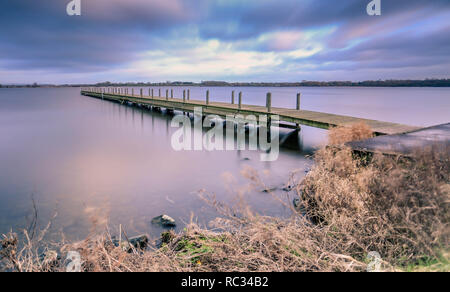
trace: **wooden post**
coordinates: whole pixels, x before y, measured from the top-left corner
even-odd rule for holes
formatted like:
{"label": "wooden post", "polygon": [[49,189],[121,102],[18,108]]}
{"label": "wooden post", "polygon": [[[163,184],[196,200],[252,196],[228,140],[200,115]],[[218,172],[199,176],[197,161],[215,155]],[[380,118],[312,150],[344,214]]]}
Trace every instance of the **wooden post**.
{"label": "wooden post", "polygon": [[190,89],[188,89],[187,94],[187,100],[190,100]]}
{"label": "wooden post", "polygon": [[185,104],[186,100],[186,90],[183,90],[183,101]]}
{"label": "wooden post", "polygon": [[167,88],[166,90],[166,100],[168,100],[169,95],[169,91]]}
{"label": "wooden post", "polygon": [[209,100],[210,94],[208,89],[206,92],[206,105],[209,105]]}
{"label": "wooden post", "polygon": [[134,96],[134,87],[132,90],[132,96]]}
{"label": "wooden post", "polygon": [[266,106],[268,110],[269,114],[272,110],[272,96],[270,92],[268,94],[267,92],[266,102]]}
{"label": "wooden post", "polygon": [[271,125],[272,127],[271,117],[270,113],[272,112],[272,95],[269,91],[269,93],[267,93],[266,101],[266,105],[268,110],[268,116],[267,120],[268,124],[268,140],[271,141]]}
{"label": "wooden post", "polygon": [[238,108],[241,109],[242,109],[242,92],[239,92],[239,104]]}
{"label": "wooden post", "polygon": [[141,87],[140,92],[141,99],[143,96],[143,89]]}
{"label": "wooden post", "polygon": [[152,89],[152,98],[156,97],[155,96],[153,93],[153,87]]}
{"label": "wooden post", "polygon": [[161,89],[159,89],[159,95],[157,96],[161,97]]}
{"label": "wooden post", "polygon": [[[297,96],[297,100],[296,109],[299,110],[300,110],[301,106],[300,101],[301,103],[301,93],[298,93]],[[300,129],[300,124],[298,123],[296,123],[296,127]]]}
{"label": "wooden post", "polygon": [[231,104],[235,104],[235,91],[232,91],[232,97]]}
{"label": "wooden post", "polygon": [[173,93],[173,89],[171,89],[171,96],[172,100],[174,96]]}

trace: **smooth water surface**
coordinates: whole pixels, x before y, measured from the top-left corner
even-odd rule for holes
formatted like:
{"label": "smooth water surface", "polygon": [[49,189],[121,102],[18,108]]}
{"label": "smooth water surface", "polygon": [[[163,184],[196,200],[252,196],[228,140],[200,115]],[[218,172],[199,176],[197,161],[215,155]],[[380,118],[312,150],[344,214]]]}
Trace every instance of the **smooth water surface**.
{"label": "smooth water surface", "polygon": [[[199,198],[198,192],[204,190],[217,196],[218,200],[233,204],[237,194],[242,194],[256,212],[271,215],[284,215],[289,211],[259,186],[251,187],[241,173],[247,166],[255,169],[269,188],[277,187],[276,195],[289,202],[291,195],[281,190],[292,171],[297,170],[300,179],[312,163],[306,156],[326,141],[326,131],[303,126],[300,139],[302,150],[282,150],[276,162],[260,162],[259,153],[250,151],[176,152],[171,147],[171,135],[176,129],[170,127],[171,116],[79,95],[79,88],[39,89],[0,89],[0,234],[13,229],[26,228],[33,216],[32,197],[36,202],[40,226],[45,226],[55,212],[58,214],[52,225],[52,232],[61,232],[71,239],[80,239],[89,232],[93,220],[107,219],[113,228],[121,224],[130,236],[140,233],[149,233],[156,237],[161,229],[150,224],[152,218],[164,213],[176,218],[180,229],[191,217],[203,224],[216,217],[216,213]],[[296,92],[302,92],[302,109],[355,116],[420,126],[428,126],[449,122],[450,104],[450,88],[235,88],[236,92],[243,91],[244,103],[265,105],[265,93],[269,91],[273,93],[273,106],[295,108]],[[230,101],[232,88],[210,88],[212,101]],[[192,99],[204,99],[206,88],[194,87],[190,89]],[[184,88],[174,88],[175,96],[180,97]]]}

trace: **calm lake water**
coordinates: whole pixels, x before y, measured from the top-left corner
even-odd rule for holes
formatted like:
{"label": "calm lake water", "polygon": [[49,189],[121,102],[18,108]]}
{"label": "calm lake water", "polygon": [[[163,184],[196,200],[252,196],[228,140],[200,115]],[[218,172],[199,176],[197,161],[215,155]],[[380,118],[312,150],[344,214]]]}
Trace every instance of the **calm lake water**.
{"label": "calm lake water", "polygon": [[[162,230],[150,224],[152,218],[163,213],[175,217],[181,229],[193,214],[200,224],[205,224],[218,215],[198,197],[198,191],[205,190],[217,196],[218,200],[233,204],[237,193],[242,193],[254,210],[267,215],[285,215],[289,212],[268,194],[263,192],[261,186],[250,188],[249,183],[240,173],[248,165],[258,171],[267,186],[279,188],[275,193],[284,200],[291,201],[290,194],[282,191],[281,186],[286,183],[291,172],[298,169],[297,178],[304,176],[312,161],[306,156],[326,141],[326,131],[303,126],[300,138],[302,150],[282,150],[276,162],[260,162],[258,152],[241,151],[197,152],[175,152],[170,145],[171,135],[176,129],[170,127],[171,116],[161,113],[151,112],[82,96],[77,88],[57,89],[0,89],[0,234],[28,226],[32,217],[32,196],[36,202],[40,227],[45,226],[56,210],[58,214],[51,229],[52,233],[62,232],[70,239],[79,239],[87,235],[92,225],[90,217],[107,218],[112,229],[122,223],[129,236],[146,232],[156,237]],[[244,103],[265,105],[265,92],[273,92],[273,106],[295,108],[297,91],[302,93],[302,109],[313,110],[427,127],[450,121],[450,89],[442,88],[236,88],[236,92],[243,91]],[[232,88],[210,88],[212,101],[229,101]],[[191,99],[203,99],[206,88],[191,88]],[[174,88],[175,96],[181,96],[182,88]]]}

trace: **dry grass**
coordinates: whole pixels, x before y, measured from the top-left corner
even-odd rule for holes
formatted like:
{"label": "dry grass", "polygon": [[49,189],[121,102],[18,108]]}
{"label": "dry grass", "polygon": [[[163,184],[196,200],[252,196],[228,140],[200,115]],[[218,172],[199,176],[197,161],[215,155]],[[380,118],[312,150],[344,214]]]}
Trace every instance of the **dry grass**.
{"label": "dry grass", "polygon": [[[223,205],[212,196],[202,195],[205,201],[217,209],[221,216],[213,222],[214,231],[202,229],[191,223],[180,235],[169,232],[162,235],[163,244],[159,249],[151,248],[144,251],[133,249],[130,253],[113,245],[108,232],[91,236],[83,242],[59,247],[62,254],[74,249],[81,254],[83,260],[82,271],[233,271],[243,272],[252,271],[366,271],[368,263],[366,257],[369,252],[376,251],[383,257],[383,270],[398,270],[421,271],[448,270],[450,171],[450,147],[425,149],[408,160],[390,157],[374,156],[370,161],[355,157],[351,151],[342,144],[348,140],[359,139],[372,136],[371,131],[364,124],[350,128],[333,129],[330,134],[330,146],[318,151],[315,156],[315,166],[304,181],[298,184],[296,189],[306,216],[300,215],[294,208],[290,219],[257,216],[241,199],[235,208]],[[2,241],[0,269],[23,271],[64,271],[64,263],[50,258],[45,261],[39,257],[32,239],[19,251],[16,236],[10,235]],[[262,184],[257,172],[247,171],[245,176],[256,184]]]}
{"label": "dry grass", "polygon": [[368,125],[362,122],[362,123],[355,124],[347,127],[339,127],[330,129],[328,134],[329,138],[329,145],[338,145],[343,144],[347,142],[361,140],[373,137],[374,133],[373,132]]}
{"label": "dry grass", "polygon": [[429,149],[423,149],[411,159],[404,159],[379,155],[373,156],[369,162],[355,157],[351,150],[342,145],[332,146],[317,152],[314,169],[298,189],[300,195],[310,218],[325,229],[329,229],[338,241],[344,243],[341,252],[361,259],[370,251],[378,251],[387,262],[397,266],[417,263],[426,258],[438,258],[442,249],[448,249],[449,237],[450,159],[450,146],[436,146]]}

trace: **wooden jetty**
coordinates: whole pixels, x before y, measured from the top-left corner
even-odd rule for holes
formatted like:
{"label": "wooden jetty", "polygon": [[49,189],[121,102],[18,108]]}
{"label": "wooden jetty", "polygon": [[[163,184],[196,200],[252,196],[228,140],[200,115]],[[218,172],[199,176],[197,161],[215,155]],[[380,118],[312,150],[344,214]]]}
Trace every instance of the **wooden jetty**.
{"label": "wooden jetty", "polygon": [[266,106],[249,105],[243,103],[242,91],[237,96],[237,102],[234,90],[230,97],[230,103],[212,101],[208,89],[204,100],[191,100],[189,90],[183,90],[183,98],[174,98],[173,90],[165,89],[165,97],[161,89],[150,88],[145,94],[143,89],[138,90],[127,88],[113,88],[109,87],[105,88],[93,87],[95,88],[84,88],[80,91],[82,95],[123,103],[129,103],[152,107],[163,108],[173,111],[175,110],[190,113],[194,113],[194,108],[201,107],[204,115],[208,115],[212,114],[224,117],[228,115],[267,115],[269,118],[276,115],[279,116],[279,122],[276,126],[295,129],[302,125],[325,129],[338,126],[347,126],[359,123],[365,123],[373,130],[376,135],[391,135],[407,133],[418,130],[418,127],[355,117],[312,111],[301,109],[301,95],[297,93],[297,105],[295,109],[282,108],[272,107],[272,96],[269,92],[266,97]]}

